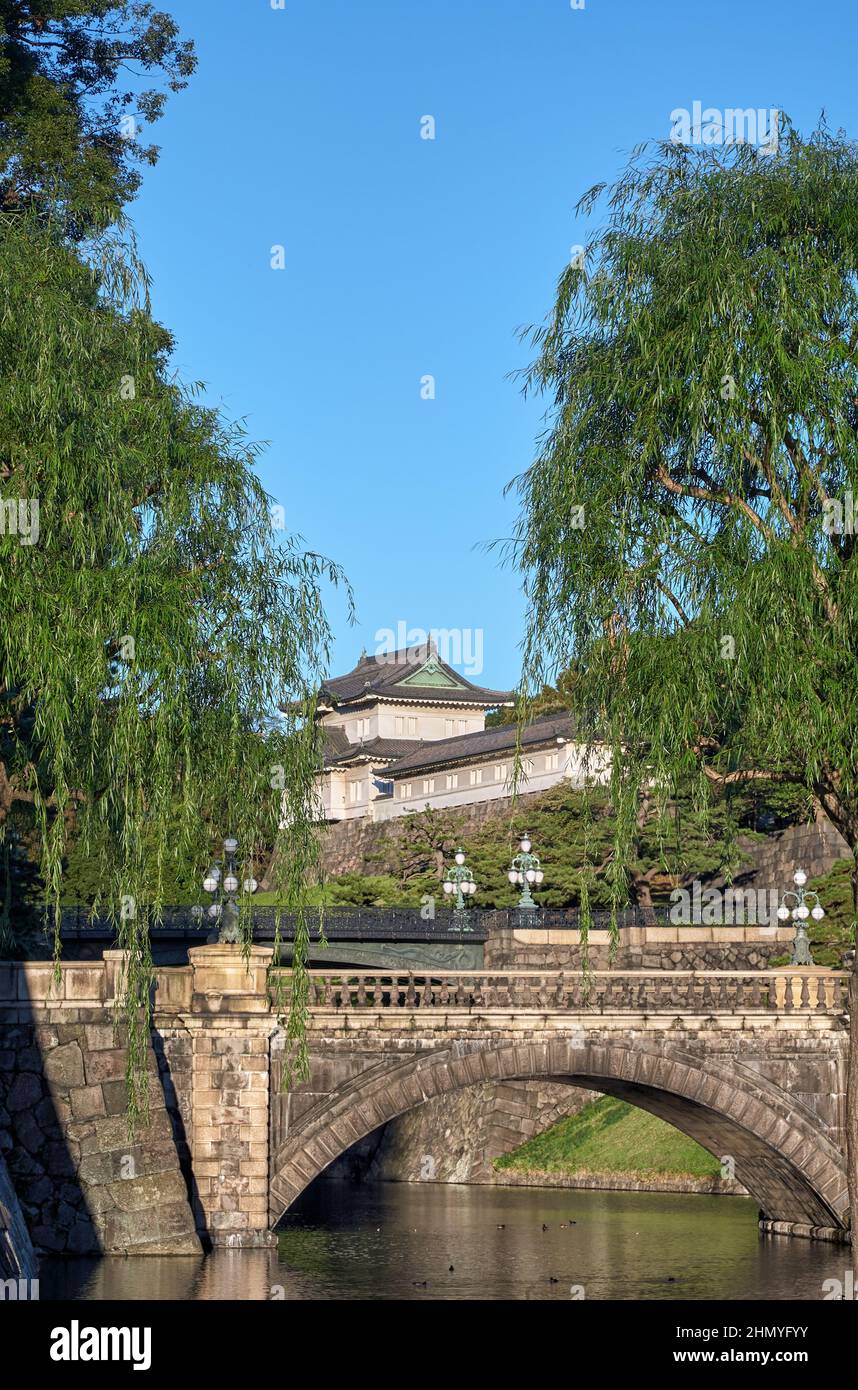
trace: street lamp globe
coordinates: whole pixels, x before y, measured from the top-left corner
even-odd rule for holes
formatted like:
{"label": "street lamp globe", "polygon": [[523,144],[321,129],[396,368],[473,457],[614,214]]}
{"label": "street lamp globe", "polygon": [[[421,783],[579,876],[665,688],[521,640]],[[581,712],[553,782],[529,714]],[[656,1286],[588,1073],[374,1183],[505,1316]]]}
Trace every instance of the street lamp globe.
{"label": "street lamp globe", "polygon": [[[239,911],[235,898],[239,888],[238,868],[235,857],[239,842],[235,836],[226,836],[223,841],[223,867],[213,866],[207,871],[202,883],[204,891],[213,895],[217,894],[218,900],[209,907],[209,916],[220,923],[217,937],[211,936],[207,940],[223,945],[240,944]],[[242,881],[245,893],[255,892],[258,885],[251,873]]]}
{"label": "street lamp globe", "polygon": [[791,965],[812,966],[813,960],[806,924],[811,916],[815,922],[821,921],[825,915],[817,894],[811,891],[806,891],[805,886],[808,880],[808,874],[801,868],[797,868],[792,875],[796,891],[788,890],[783,893],[777,911],[778,920],[784,922],[790,918],[796,925],[796,931],[791,959]]}
{"label": "street lamp globe", "polygon": [[544,876],[539,857],[532,852],[532,841],[528,833],[522,833],[519,843],[519,852],[513,859],[507,876],[511,884],[522,886],[523,890],[518,903],[519,910],[530,912],[537,910],[537,906],[530,893],[531,886],[540,885]]}
{"label": "street lamp globe", "polygon": [[465,909],[465,900],[477,890],[471,869],[465,864],[465,853],[460,847],[454,854],[454,864],[446,872],[442,886],[446,895],[456,895],[453,907],[451,930],[457,932],[469,932],[473,930],[468,921],[468,915]]}

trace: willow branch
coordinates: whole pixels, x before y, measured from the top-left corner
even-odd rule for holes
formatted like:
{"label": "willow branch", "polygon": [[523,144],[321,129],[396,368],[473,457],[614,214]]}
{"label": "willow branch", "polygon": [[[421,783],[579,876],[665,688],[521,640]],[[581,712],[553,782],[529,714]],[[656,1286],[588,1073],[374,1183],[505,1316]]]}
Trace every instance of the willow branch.
{"label": "willow branch", "polygon": [[701,487],[679,483],[673,479],[664,464],[659,464],[655,474],[668,491],[675,495],[695,498],[716,505],[721,505],[737,509],[743,513],[757,530],[771,542],[776,538],[771,529],[757,512],[747,504],[743,498],[728,492],[715,493]]}

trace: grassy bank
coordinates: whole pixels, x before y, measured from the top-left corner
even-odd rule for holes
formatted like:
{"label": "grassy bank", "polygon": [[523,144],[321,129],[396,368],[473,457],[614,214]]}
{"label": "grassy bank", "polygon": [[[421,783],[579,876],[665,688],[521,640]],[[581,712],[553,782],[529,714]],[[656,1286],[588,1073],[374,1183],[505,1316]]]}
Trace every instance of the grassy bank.
{"label": "grassy bank", "polygon": [[720,1176],[719,1161],[699,1145],[662,1120],[625,1102],[606,1096],[585,1106],[578,1114],[561,1121],[512,1152],[494,1160],[496,1171],[551,1172],[560,1174],[617,1173],[640,1179],[670,1175],[699,1178]]}

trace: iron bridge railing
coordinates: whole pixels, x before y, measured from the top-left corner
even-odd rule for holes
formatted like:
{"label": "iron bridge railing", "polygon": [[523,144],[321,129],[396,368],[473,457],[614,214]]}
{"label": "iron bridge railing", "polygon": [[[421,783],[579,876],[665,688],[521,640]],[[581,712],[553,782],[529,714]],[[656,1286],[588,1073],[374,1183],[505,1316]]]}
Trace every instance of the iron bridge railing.
{"label": "iron bridge railing", "polygon": [[[318,908],[307,909],[307,919],[312,937],[318,937],[320,919],[328,940],[467,941],[484,942],[490,933],[503,929],[575,930],[581,927],[581,913],[576,909],[538,909],[532,913],[515,909],[469,909],[464,917],[470,931],[462,932],[452,911],[443,905],[432,918],[424,916],[422,909],[414,907],[324,907],[321,918]],[[154,940],[174,937],[202,942],[213,929],[212,920],[194,913],[192,906],[164,907],[160,922],[151,928]],[[108,917],[90,918],[87,906],[81,905],[62,909],[62,939],[114,940],[116,932]],[[624,909],[616,914],[619,929],[668,923],[666,908],[647,913],[635,908]],[[274,939],[276,908],[256,905],[251,910],[255,939],[263,943]],[[283,912],[280,918],[280,936],[287,941],[295,937],[296,914]],[[608,930],[612,916],[606,909],[591,912],[590,930]]]}

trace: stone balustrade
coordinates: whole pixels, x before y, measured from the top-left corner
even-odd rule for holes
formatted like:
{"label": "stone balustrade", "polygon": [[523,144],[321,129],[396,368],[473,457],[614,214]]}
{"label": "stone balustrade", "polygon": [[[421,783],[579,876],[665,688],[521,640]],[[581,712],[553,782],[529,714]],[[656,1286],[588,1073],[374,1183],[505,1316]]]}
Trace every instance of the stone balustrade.
{"label": "stone balustrade", "polygon": [[[794,1012],[823,1015],[842,1015],[846,1006],[848,973],[812,967],[741,972],[727,971],[597,971],[590,974],[528,970],[516,971],[452,971],[436,975],[371,971],[311,971],[310,1012],[402,1010],[480,1013],[484,1011],[626,1013],[707,1015]],[[287,972],[282,981],[288,991]]]}
{"label": "stone balustrade", "polygon": [[[590,971],[496,970],[427,972],[378,970],[310,970],[311,1010],[464,1010],[471,1013],[487,1009],[545,1013],[561,1011],[712,1014],[795,1012],[834,1016],[846,1011],[848,972],[815,967],[783,967],[767,970],[733,971],[705,970]],[[110,952],[99,962],[63,965],[56,979],[52,963],[0,963],[0,1007],[7,1022],[17,1010],[89,1009],[109,1005],[121,990],[121,952]],[[228,980],[221,961],[211,962],[212,953],[193,951],[197,967],[156,968],[155,1010],[159,1015],[196,1009],[205,1013],[267,1012],[265,975],[271,952],[254,947],[252,970],[230,959]],[[274,970],[288,996],[292,970]]]}

